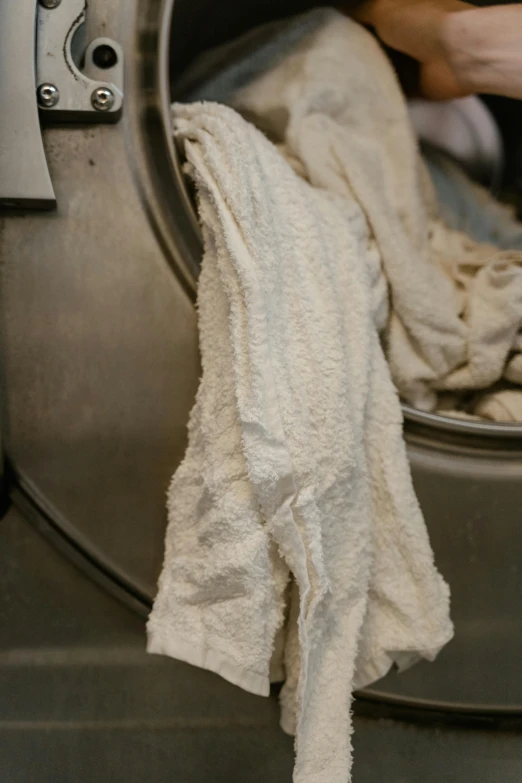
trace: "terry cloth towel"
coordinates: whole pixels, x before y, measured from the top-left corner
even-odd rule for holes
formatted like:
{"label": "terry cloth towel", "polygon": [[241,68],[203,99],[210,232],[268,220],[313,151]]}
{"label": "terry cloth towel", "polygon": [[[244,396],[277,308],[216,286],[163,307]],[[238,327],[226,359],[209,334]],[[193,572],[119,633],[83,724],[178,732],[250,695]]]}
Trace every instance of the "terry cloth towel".
{"label": "terry cloth towel", "polygon": [[515,353],[518,373],[520,360],[515,344],[522,322],[522,253],[478,244],[467,235],[451,229],[442,221],[432,184],[421,160],[405,101],[390,64],[371,37],[333,11],[317,11],[288,23],[253,33],[241,41],[203,58],[183,87],[191,100],[213,100],[230,105],[254,123],[294,161],[311,184],[339,196],[356,199],[363,210],[376,241],[391,296],[391,309],[384,337],[392,377],[404,400],[423,410],[436,410],[438,391],[486,389],[505,375],[513,380]]}
{"label": "terry cloth towel", "polygon": [[522,394],[519,390],[509,389],[505,389],[498,391],[489,393],[481,396],[475,406],[475,412],[482,418],[504,423],[518,423],[522,422]]}
{"label": "terry cloth towel", "polygon": [[[271,670],[283,672],[282,726],[296,735],[295,783],[346,783],[351,777],[351,691],[383,676],[394,663],[403,668],[422,657],[431,660],[452,635],[448,588],[435,568],[425,526],[413,490],[402,434],[402,414],[378,333],[391,319],[390,339],[400,332],[406,353],[415,351],[415,342],[400,317],[389,315],[382,257],[400,291],[426,252],[426,239],[416,225],[419,168],[405,108],[392,72],[377,43],[363,28],[330,10],[299,18],[283,28],[276,45],[277,61],[240,99],[273,126],[275,144],[231,108],[210,102],[174,106],[174,128],[196,186],[205,248],[198,293],[202,378],[190,420],[188,451],[169,488],[165,561],[148,627],[148,648],[212,670],[253,693],[268,695]],[[465,329],[455,314],[445,326],[450,348],[436,344],[418,311],[427,311],[428,324],[440,317],[431,305],[437,287],[453,301],[451,281],[430,266],[419,288],[425,300],[411,308],[402,298],[406,321],[418,324],[434,363],[462,361]],[[365,81],[381,83],[390,96],[376,112],[376,94],[365,95]],[[393,155],[404,174],[399,178],[389,171],[383,156]],[[381,108],[389,136],[382,136]]]}
{"label": "terry cloth towel", "polygon": [[[471,180],[462,169],[445,155],[431,149],[423,153],[436,192],[439,208],[446,225],[470,235],[476,241],[489,243],[503,249],[522,250],[522,224],[516,219],[514,211],[511,207],[498,203],[485,189]],[[513,343],[503,377],[493,388],[469,394],[466,390],[439,395],[437,411],[443,414],[478,420],[482,419],[505,423],[522,423],[522,358],[521,353],[522,337],[519,333]]]}

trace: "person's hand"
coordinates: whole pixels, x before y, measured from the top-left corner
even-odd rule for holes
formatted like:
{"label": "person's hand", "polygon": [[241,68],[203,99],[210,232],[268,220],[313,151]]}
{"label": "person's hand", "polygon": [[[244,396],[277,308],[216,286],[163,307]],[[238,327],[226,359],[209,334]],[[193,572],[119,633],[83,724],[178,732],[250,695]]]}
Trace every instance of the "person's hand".
{"label": "person's hand", "polygon": [[522,5],[512,5],[477,8],[459,0],[367,0],[351,13],[358,21],[372,26],[379,37],[386,45],[415,59],[420,65],[420,89],[426,97],[434,99],[449,99],[477,92],[490,93],[522,98]]}
{"label": "person's hand", "polygon": [[411,57],[420,63],[420,90],[427,97],[438,99],[453,98],[467,94],[468,90],[460,81],[452,66],[451,57],[447,40],[447,31],[451,14],[468,10],[473,7],[459,0],[369,0],[356,9],[353,15],[359,21],[372,26],[379,37],[387,46]]}

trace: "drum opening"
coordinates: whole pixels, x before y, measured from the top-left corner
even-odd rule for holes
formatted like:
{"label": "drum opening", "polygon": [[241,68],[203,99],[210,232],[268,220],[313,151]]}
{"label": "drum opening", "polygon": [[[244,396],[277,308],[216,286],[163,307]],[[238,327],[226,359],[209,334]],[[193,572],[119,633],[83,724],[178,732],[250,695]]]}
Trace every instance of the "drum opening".
{"label": "drum opening", "polygon": [[[176,99],[180,78],[197,55],[213,47],[237,37],[257,25],[303,11],[318,5],[330,5],[331,3],[290,0],[277,6],[276,12],[264,3],[254,0],[247,0],[240,4],[231,0],[217,4],[209,0],[164,0],[162,22],[160,27],[159,48],[158,83],[162,117],[173,171],[182,206],[188,214],[194,230],[199,239],[199,257],[192,259],[190,266],[196,271],[199,267],[202,249],[196,210],[193,197],[183,172],[181,155],[174,142],[171,131],[171,102]],[[403,403],[402,407],[407,431],[421,428],[425,432],[463,439],[476,443],[478,439],[486,439],[490,444],[510,442],[512,448],[517,440],[522,438],[522,423],[500,423],[466,419],[438,413],[428,413]],[[197,272],[193,282],[195,290]]]}

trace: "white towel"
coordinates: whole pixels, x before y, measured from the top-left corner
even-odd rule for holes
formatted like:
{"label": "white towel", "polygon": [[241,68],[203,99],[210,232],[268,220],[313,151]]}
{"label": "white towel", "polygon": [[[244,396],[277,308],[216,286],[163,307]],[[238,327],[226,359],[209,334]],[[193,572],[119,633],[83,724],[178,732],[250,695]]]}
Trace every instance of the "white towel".
{"label": "white towel", "polygon": [[[431,150],[426,152],[424,157],[436,190],[438,203],[446,225],[458,231],[465,232],[478,242],[484,242],[506,250],[522,250],[522,223],[517,220],[513,209],[494,200],[490,193],[469,179],[462,169],[440,153]],[[506,423],[522,423],[522,336],[519,332],[513,339],[510,335],[507,344],[510,350],[506,362],[487,362],[489,370],[494,369],[494,374],[503,376],[493,389],[489,388],[471,394],[466,390],[438,395],[438,411],[444,414],[466,418],[491,420]],[[479,256],[476,245],[471,245],[475,261],[464,273],[452,274],[464,291],[469,290],[470,282],[476,286],[481,279],[486,292],[501,288],[501,303],[496,309],[502,313],[507,302],[507,323],[512,318],[516,326],[520,311],[520,301],[514,296],[520,275],[516,264],[507,264],[505,269],[509,274],[506,286],[503,282],[504,275],[499,279],[493,275],[496,286],[491,284],[476,260]],[[486,262],[491,255],[491,248],[486,248]],[[500,322],[495,318],[488,321],[495,325]],[[493,343],[493,351],[497,353],[497,344]],[[484,339],[485,345],[489,345],[489,340]],[[448,240],[443,235],[443,243]]]}
{"label": "white towel", "polygon": [[[351,691],[383,675],[394,662],[402,668],[420,657],[432,659],[452,635],[448,589],[435,568],[424,523],[412,487],[403,438],[400,405],[379,340],[378,329],[387,319],[387,298],[380,260],[397,282],[408,283],[418,261],[411,247],[426,255],[426,239],[416,225],[419,168],[402,99],[387,62],[374,40],[361,27],[330,10],[297,19],[287,28],[304,61],[277,62],[278,79],[262,76],[250,95],[259,94],[266,124],[290,121],[279,149],[251,124],[229,108],[205,102],[174,107],[175,131],[185,150],[189,172],[196,182],[205,249],[198,293],[202,378],[190,423],[188,451],[170,486],[165,561],[148,627],[149,651],[168,654],[214,671],[254,693],[268,694],[271,663],[284,629],[284,662],[277,660],[273,670],[284,668],[286,682],[282,694],[282,726],[296,734],[295,783],[346,783],[351,777]],[[445,330],[454,348],[433,343],[420,315],[439,318],[432,304],[433,287],[453,293],[445,275],[428,271],[419,288],[430,297],[395,318],[408,352],[415,350],[403,319],[423,327],[431,360],[442,367],[462,358],[462,324],[450,310]],[[373,104],[330,82],[342,48],[349,52],[354,86],[372,73],[392,90],[389,140],[381,150],[374,141],[383,131],[370,123]],[[337,127],[337,117],[350,124],[366,114],[366,143]],[[383,153],[404,162],[404,177],[383,180]],[[288,94],[270,108],[270,93],[289,83],[299,66],[305,69]],[[364,200],[383,185],[370,216]],[[338,158],[347,140],[356,160]],[[292,167],[281,150],[303,166]]]}
{"label": "white towel", "polygon": [[[509,381],[520,383],[522,362],[515,344],[522,325],[522,251],[479,244],[465,234],[452,230],[442,221],[431,182],[419,154],[406,103],[389,62],[373,38],[362,29],[332,10],[318,10],[276,27],[270,26],[203,59],[187,87],[193,100],[210,99],[227,103],[251,120],[285,150],[311,184],[348,198],[356,198],[371,225],[391,294],[391,311],[385,334],[387,356],[395,384],[404,400],[424,410],[437,410],[439,391],[485,389],[505,376]],[[491,199],[484,195],[484,203],[494,216]],[[506,219],[505,209],[495,211]],[[511,230],[516,238],[516,224]]]}
{"label": "white towel", "polygon": [[478,416],[497,422],[508,423],[518,423],[522,422],[522,394],[519,390],[509,389],[504,389],[497,391],[482,395],[473,409]]}

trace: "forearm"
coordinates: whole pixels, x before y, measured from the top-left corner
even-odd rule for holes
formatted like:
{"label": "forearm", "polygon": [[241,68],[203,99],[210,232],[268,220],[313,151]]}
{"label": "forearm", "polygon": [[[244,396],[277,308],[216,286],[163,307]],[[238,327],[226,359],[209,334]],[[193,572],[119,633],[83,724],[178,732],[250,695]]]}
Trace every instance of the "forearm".
{"label": "forearm", "polygon": [[443,43],[449,65],[463,92],[479,92],[503,95],[516,98],[522,98],[522,5],[513,5],[471,9],[448,14],[443,22],[442,33]]}
{"label": "forearm", "polygon": [[499,94],[522,99],[522,4],[478,8],[460,0],[366,0],[352,12],[359,21],[373,26],[380,39],[390,47],[412,57],[420,63],[420,88],[426,96],[436,99],[446,99],[479,92]]}

